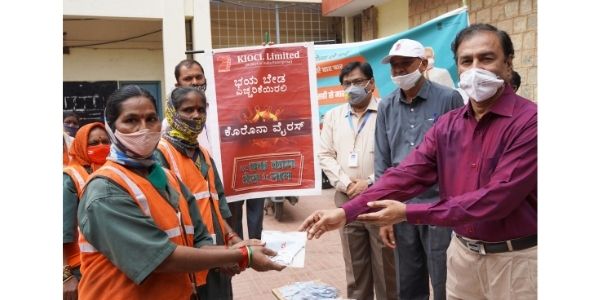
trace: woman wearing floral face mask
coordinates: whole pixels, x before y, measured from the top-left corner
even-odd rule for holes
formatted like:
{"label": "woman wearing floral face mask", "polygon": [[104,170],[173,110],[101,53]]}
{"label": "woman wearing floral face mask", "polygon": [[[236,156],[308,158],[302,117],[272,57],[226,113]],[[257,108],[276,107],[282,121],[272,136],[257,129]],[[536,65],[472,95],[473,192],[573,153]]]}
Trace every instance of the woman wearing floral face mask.
{"label": "woman wearing floral face mask", "polygon": [[112,142],[110,154],[105,165],[95,172],[88,180],[78,211],[78,219],[81,232],[80,239],[82,281],[79,286],[79,299],[188,299],[195,294],[195,272],[216,267],[230,268],[233,264],[242,269],[251,267],[258,271],[281,270],[282,266],[271,261],[268,256],[277,253],[259,245],[230,249],[212,246],[212,241],[199,215],[195,199],[184,185],[169,171],[162,168],[153,158],[153,153],[160,139],[160,121],[157,114],[154,98],[145,90],[137,86],[125,86],[112,94],[108,99],[105,112],[106,127]]}
{"label": "woman wearing floral face mask", "polygon": [[[167,127],[158,146],[157,157],[164,167],[171,169],[182,182],[189,188],[191,193],[195,195],[200,214],[215,244],[231,246],[242,241],[224,219],[232,217],[224,195],[224,190],[213,160],[206,149],[198,144],[198,135],[203,131],[205,124],[207,103],[205,94],[197,89],[190,87],[180,87],[173,90],[170,98],[167,102],[166,113]],[[230,273],[226,274],[220,270],[212,269],[195,274],[198,286],[198,293],[201,299],[233,299]]]}
{"label": "woman wearing floral face mask", "polygon": [[77,208],[85,181],[91,173],[103,165],[109,152],[110,146],[110,142],[106,131],[103,124],[95,122],[81,127],[77,132],[68,153],[71,157],[69,164],[64,168],[63,172],[63,263],[64,267],[63,274],[63,293],[65,299],[75,299],[77,294],[77,285],[81,275],[79,271],[80,262],[79,255],[79,248],[77,244]]}

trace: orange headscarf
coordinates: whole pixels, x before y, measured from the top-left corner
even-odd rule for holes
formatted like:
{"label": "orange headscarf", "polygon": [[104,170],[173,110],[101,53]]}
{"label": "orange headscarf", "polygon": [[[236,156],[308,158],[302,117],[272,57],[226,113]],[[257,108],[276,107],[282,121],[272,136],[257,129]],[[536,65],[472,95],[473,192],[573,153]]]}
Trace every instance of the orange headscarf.
{"label": "orange headscarf", "polygon": [[96,128],[100,128],[105,129],[105,125],[99,122],[95,122],[93,123],[87,124],[79,128],[77,132],[69,150],[69,154],[71,158],[70,164],[78,164],[82,166],[91,166],[93,171],[94,171],[101,166],[97,165],[91,162],[89,158],[87,153],[88,141],[89,135],[92,129]]}

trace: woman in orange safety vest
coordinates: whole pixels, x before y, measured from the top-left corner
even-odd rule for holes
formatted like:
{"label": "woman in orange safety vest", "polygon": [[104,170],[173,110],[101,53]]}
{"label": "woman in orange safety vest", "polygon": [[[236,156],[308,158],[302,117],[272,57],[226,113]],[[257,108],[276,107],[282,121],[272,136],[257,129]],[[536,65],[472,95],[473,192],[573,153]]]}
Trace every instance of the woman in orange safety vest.
{"label": "woman in orange safety vest", "polygon": [[77,209],[82,190],[88,175],[100,167],[106,160],[110,147],[110,141],[107,133],[102,123],[95,122],[85,125],[78,130],[69,149],[70,161],[67,166],[63,168],[63,267],[63,291],[64,299],[76,299],[77,293],[77,287],[81,274],[79,268],[80,264],[79,249],[77,242],[78,233],[77,226]]}
{"label": "woman in orange safety vest", "polygon": [[[223,245],[230,246],[242,241],[224,220],[231,217],[222,185],[212,159],[206,149],[199,145],[198,137],[204,128],[206,121],[206,113],[207,103],[205,94],[201,90],[191,87],[179,87],[173,90],[167,104],[165,113],[167,122],[167,126],[158,145],[157,157],[164,167],[169,168],[188,187],[195,198],[201,216],[216,245]],[[198,293],[201,299],[233,299],[231,277],[218,269],[212,269],[195,274],[198,285]]]}
{"label": "woman in orange safety vest", "polygon": [[225,272],[234,273],[249,267],[259,271],[280,270],[285,267],[273,262],[268,256],[275,255],[274,251],[263,247],[258,241],[244,241],[230,247],[214,246],[196,206],[196,199],[171,171],[162,168],[154,159],[153,153],[160,139],[161,122],[158,117],[155,100],[149,92],[135,85],[121,87],[108,98],[105,111],[106,128],[112,143],[110,153],[104,166],[92,174],[86,183],[78,211],[82,279],[79,285],[79,299],[87,300],[118,299],[197,299],[195,274],[200,271],[218,267]]}

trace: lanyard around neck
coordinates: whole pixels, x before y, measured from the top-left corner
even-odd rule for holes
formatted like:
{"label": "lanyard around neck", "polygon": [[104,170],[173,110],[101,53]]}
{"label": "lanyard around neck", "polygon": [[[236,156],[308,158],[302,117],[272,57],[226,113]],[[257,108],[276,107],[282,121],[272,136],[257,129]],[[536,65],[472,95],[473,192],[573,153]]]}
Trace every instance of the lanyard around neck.
{"label": "lanyard around neck", "polygon": [[354,134],[354,145],[353,149],[355,146],[356,140],[361,131],[363,130],[372,112],[371,110],[367,110],[363,119],[362,122],[359,123],[358,127],[358,131],[355,131],[355,129],[352,120],[352,114],[349,106],[349,109],[347,117],[349,125]]}

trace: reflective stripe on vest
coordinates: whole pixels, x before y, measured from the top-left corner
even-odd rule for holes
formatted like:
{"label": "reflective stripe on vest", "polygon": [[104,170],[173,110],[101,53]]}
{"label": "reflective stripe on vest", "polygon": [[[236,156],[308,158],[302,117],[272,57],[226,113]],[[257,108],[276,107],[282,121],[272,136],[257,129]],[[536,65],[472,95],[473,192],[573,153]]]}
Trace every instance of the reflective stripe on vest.
{"label": "reflective stripe on vest", "polygon": [[81,175],[75,168],[71,167],[66,167],[65,169],[71,170],[74,176],[78,183],[81,188],[84,186],[85,182],[85,181]]}
{"label": "reflective stripe on vest", "polygon": [[194,228],[193,225],[185,225],[184,228],[185,228],[186,234],[190,234],[193,235],[195,231],[194,232]]}
{"label": "reflective stripe on vest", "polygon": [[183,181],[173,154],[171,151],[170,147],[164,143],[168,143],[165,140],[161,139],[159,143],[159,146],[162,146],[165,150],[169,156],[173,170],[179,179],[179,180]]}
{"label": "reflective stripe on vest", "polygon": [[98,252],[97,249],[90,244],[86,242],[79,241],[79,247],[81,252],[85,252],[89,253]]}
{"label": "reflective stripe on vest", "polygon": [[206,198],[208,198],[209,197],[211,193],[209,191],[205,191],[203,192],[195,193],[194,196],[196,200],[200,200]]}
{"label": "reflective stripe on vest", "polygon": [[168,229],[164,231],[167,235],[169,238],[173,238],[181,235],[181,230],[179,226],[177,227],[173,227],[175,228]]}
{"label": "reflective stripe on vest", "polygon": [[[165,232],[169,238],[173,238],[181,235],[182,234],[181,229],[182,228],[178,226],[167,230]],[[192,235],[194,234],[194,227],[189,225],[184,225],[185,229],[185,234]]]}
{"label": "reflective stripe on vest", "polygon": [[200,200],[206,198],[211,198],[214,200],[215,200],[219,199],[219,195],[216,193],[212,193],[208,191],[204,191],[204,192],[195,193],[194,196],[196,200]]}
{"label": "reflective stripe on vest", "polygon": [[146,216],[151,216],[149,206],[146,197],[135,183],[126,175],[121,171],[118,169],[111,166],[103,166],[103,168],[106,168],[111,170],[112,171],[124,180],[129,187],[134,193],[137,201],[138,201],[141,206],[142,211],[143,211]]}

